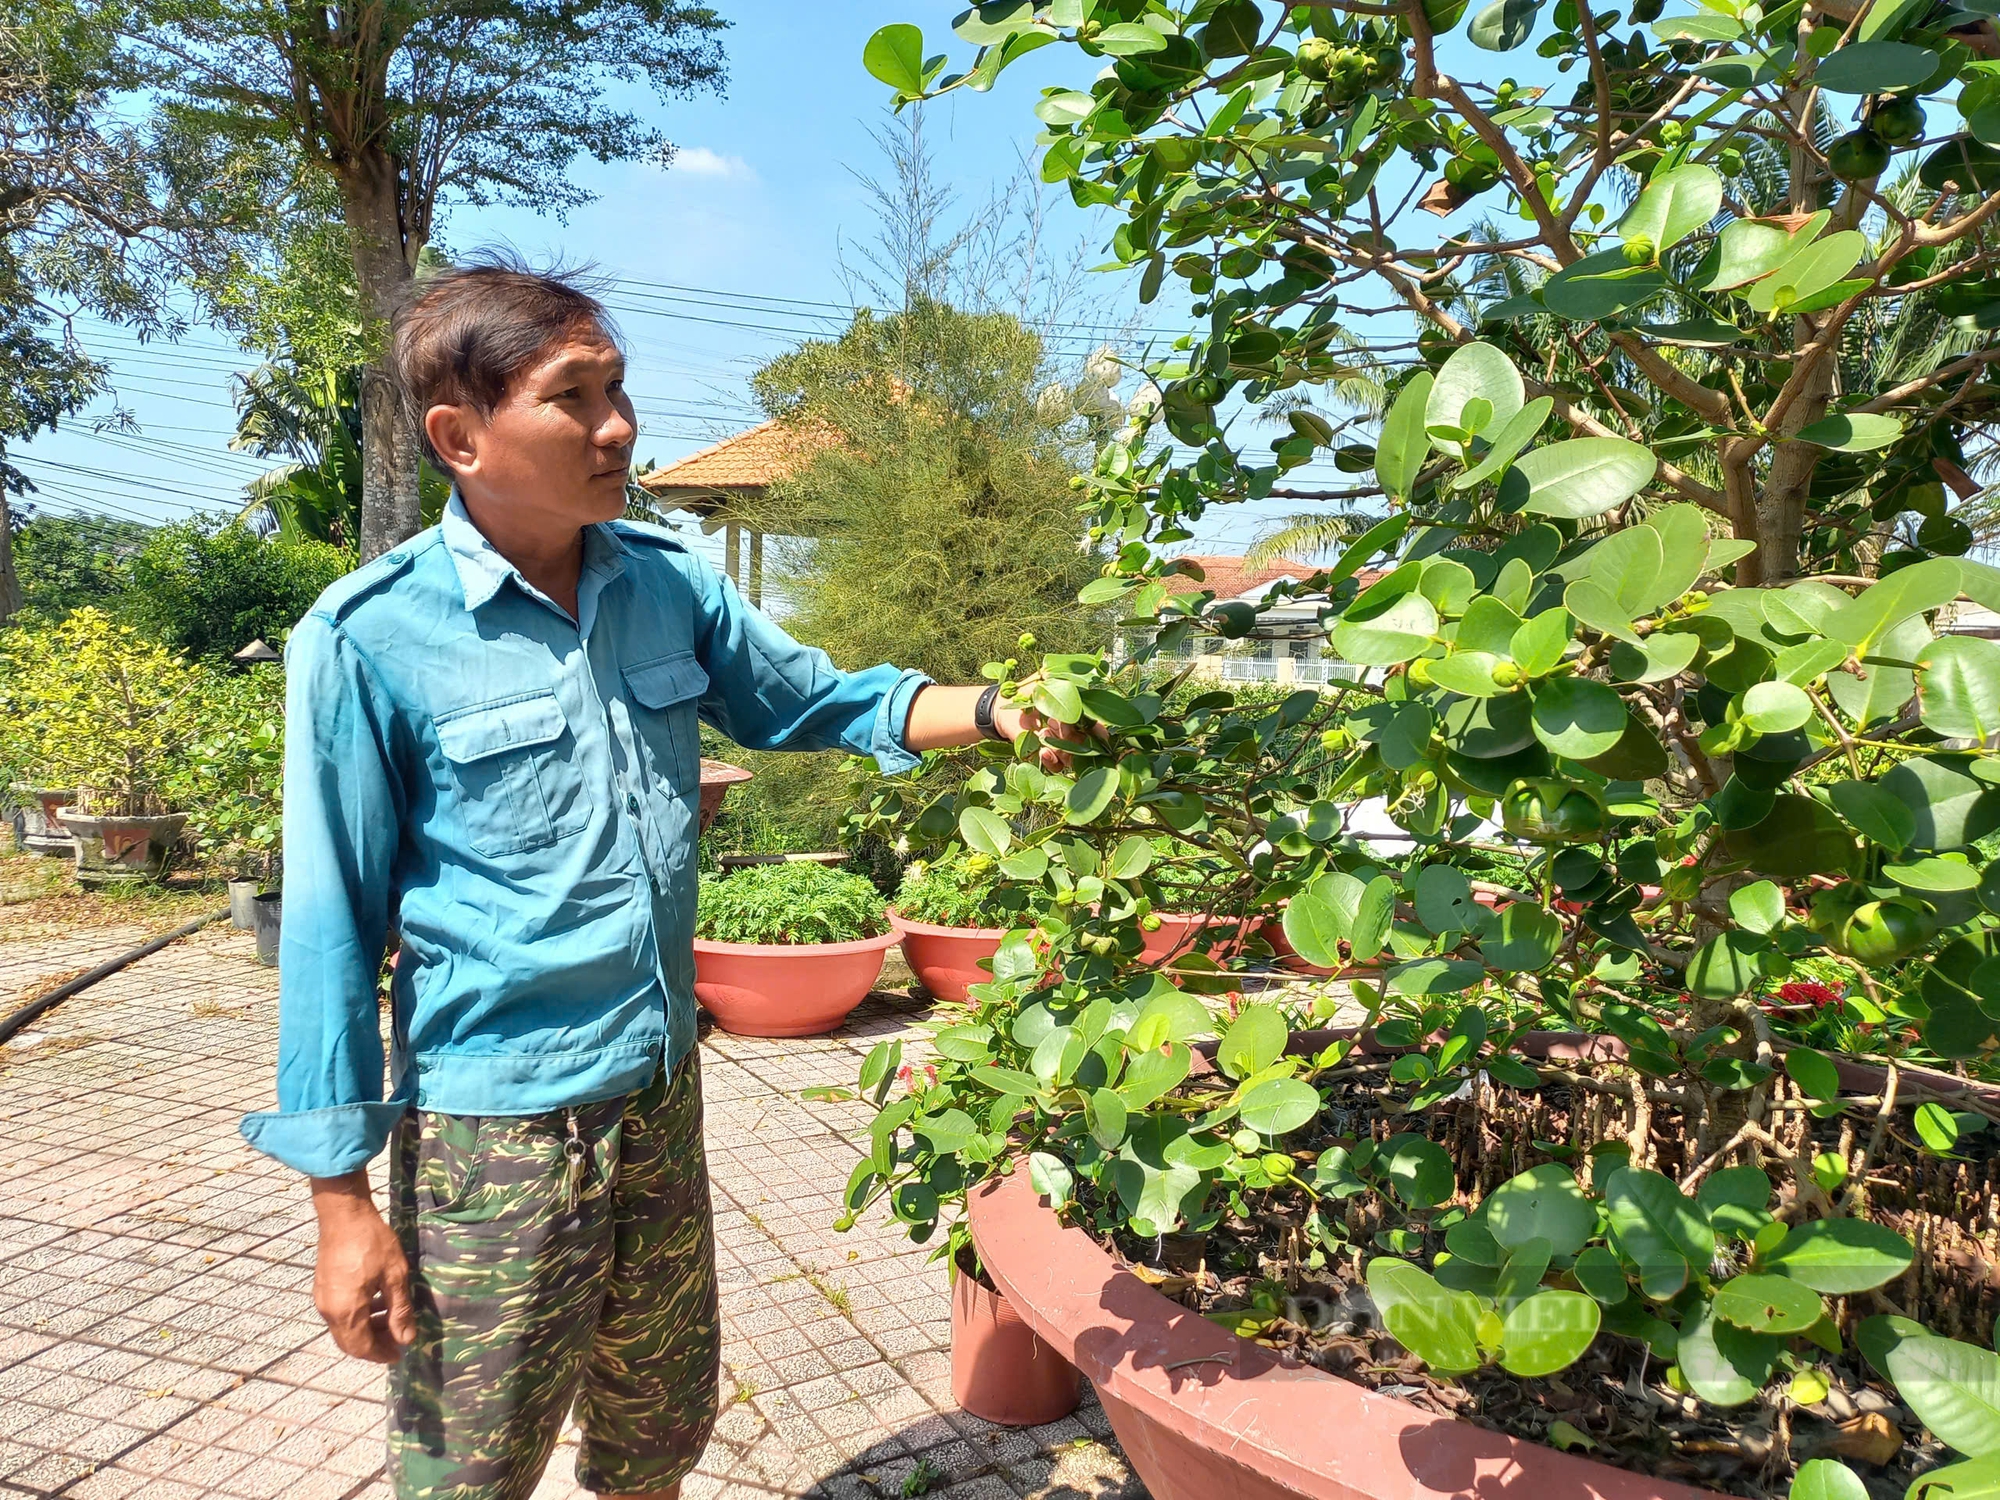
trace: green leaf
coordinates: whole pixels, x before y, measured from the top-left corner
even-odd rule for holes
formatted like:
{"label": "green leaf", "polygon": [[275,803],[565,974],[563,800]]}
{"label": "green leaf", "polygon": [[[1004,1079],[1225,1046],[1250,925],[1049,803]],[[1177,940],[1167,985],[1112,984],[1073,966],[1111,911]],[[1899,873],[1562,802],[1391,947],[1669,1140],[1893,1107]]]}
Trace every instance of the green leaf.
{"label": "green leaf", "polygon": [[1792,683],[1784,681],[1768,681],[1755,684],[1743,694],[1741,708],[1741,721],[1758,734],[1782,734],[1800,728],[1815,716],[1812,701],[1805,690]]}
{"label": "green leaf", "polygon": [[1940,56],[1930,49],[1901,42],[1878,41],[1864,42],[1856,41],[1822,60],[1811,81],[1830,93],[1865,95],[1916,87],[1928,81],[1937,70]]}
{"label": "green leaf", "polygon": [[999,1094],[1012,1096],[1033,1097],[1043,1092],[1041,1080],[1019,1070],[986,1065],[972,1069],[970,1075],[975,1081]]}
{"label": "green leaf", "polygon": [[1433,1207],[1449,1198],[1455,1187],[1455,1175],[1450,1156],[1443,1147],[1422,1136],[1406,1133],[1391,1136],[1377,1148],[1373,1169],[1407,1206],[1421,1208]]}
{"label": "green leaf", "polygon": [[1425,413],[1435,378],[1426,370],[1412,378],[1393,403],[1383,421],[1376,452],[1375,468],[1377,476],[1387,493],[1400,499],[1409,498],[1424,462],[1430,452],[1430,443],[1425,428]]}
{"label": "green leaf", "polygon": [[[2000,1457],[1982,1457],[1940,1467],[1921,1474],[1913,1481],[1905,1494],[1905,1500],[2000,1500]],[[1835,1500],[1865,1500],[1865,1491],[1840,1491],[1835,1493]],[[1795,1487],[1793,1497],[1797,1500],[1798,1493]]]}
{"label": "green leaf", "polygon": [[1418,920],[1434,933],[1441,934],[1453,931],[1473,931],[1484,909],[1475,900],[1469,878],[1454,866],[1442,864],[1429,864],[1418,871],[1412,898]]}
{"label": "green leaf", "polygon": [[1703,1304],[1683,1322],[1676,1352],[1678,1365],[1691,1390],[1704,1401],[1717,1406],[1736,1406],[1751,1400],[1761,1388],[1783,1343],[1781,1338],[1749,1333],[1717,1319],[1711,1306]]}
{"label": "green leaf", "polygon": [[1898,884],[1910,889],[1936,893],[1963,892],[1977,889],[1981,879],[1980,871],[1958,858],[1926,857],[1907,863],[1892,863],[1884,866],[1883,874]]}
{"label": "green leaf", "polygon": [[1556,273],[1539,289],[1548,310],[1568,322],[1586,322],[1610,318],[1636,309],[1665,290],[1665,278],[1656,266],[1632,267],[1625,263],[1621,249],[1610,249],[1589,255]]}
{"label": "green leaf", "polygon": [[1129,1112],[1137,1113],[1146,1109],[1184,1081],[1192,1066],[1192,1053],[1187,1046],[1177,1041],[1168,1044],[1165,1050],[1152,1050],[1131,1057],[1117,1088]]}
{"label": "green leaf", "polygon": [[1168,44],[1167,38],[1160,32],[1137,23],[1118,22],[1103,27],[1093,41],[1106,53],[1114,57],[1129,57],[1164,51]]}
{"label": "green leaf", "polygon": [[1545,676],[1562,661],[1570,641],[1572,626],[1568,611],[1561,609],[1548,609],[1528,619],[1514,634],[1511,644],[1511,655],[1524,673],[1531,677]]}
{"label": "green leaf", "polygon": [[1036,1151],[1029,1154],[1030,1182],[1036,1193],[1047,1200],[1050,1207],[1059,1208],[1067,1204],[1073,1194],[1074,1178],[1067,1165],[1059,1158],[1049,1153]]}
{"label": "green leaf", "polygon": [[1345,937],[1348,928],[1333,900],[1334,881],[1360,882],[1339,871],[1320,878],[1289,902],[1285,909],[1282,924],[1287,941],[1306,962],[1322,968],[1338,969],[1343,963],[1336,944]]}
{"label": "green leaf", "polygon": [[1837,812],[1869,841],[1897,853],[1909,845],[1916,832],[1916,816],[1906,804],[1876,783],[1849,780],[1834,784],[1826,789]]}
{"label": "green leaf", "polygon": [[1738,925],[1756,933],[1767,934],[1784,922],[1786,911],[1784,892],[1771,881],[1758,881],[1731,892],[1729,899],[1729,911]]}
{"label": "green leaf", "polygon": [[1936,1336],[1904,1338],[1887,1351],[1886,1362],[1899,1397],[1938,1439],[1971,1458],[2000,1455],[2000,1355],[1976,1346]]}
{"label": "green leaf", "polygon": [[1452,488],[1458,490],[1472,488],[1493,478],[1510,465],[1516,457],[1539,432],[1553,411],[1553,398],[1545,396],[1531,400],[1502,425],[1480,434],[1489,444],[1488,451],[1475,465],[1453,481]]}
{"label": "green leaf", "polygon": [[1548,680],[1537,687],[1533,708],[1534,735],[1551,751],[1576,760],[1587,760],[1614,749],[1625,732],[1627,714],[1622,700],[1612,688],[1588,679],[1565,677]]}
{"label": "green leaf", "polygon": [[996,858],[1005,854],[1012,842],[1012,832],[1005,819],[989,809],[978,807],[967,807],[961,811],[958,822],[959,832],[966,844],[977,852]]}
{"label": "green leaf", "polygon": [[1960,848],[2000,827],[2000,794],[1970,773],[1976,763],[1970,756],[1933,755],[1908,758],[1880,777],[1881,788],[1909,808],[1916,825],[1908,847],[1938,852]]}
{"label": "green leaf", "polygon": [[1289,1030],[1278,1007],[1269,1003],[1246,1006],[1219,1043],[1215,1061],[1230,1078],[1242,1079],[1260,1071],[1280,1057],[1289,1038]]}
{"label": "green leaf", "polygon": [[1477,1305],[1468,1295],[1449,1291],[1417,1266],[1388,1256],[1377,1256],[1367,1268],[1367,1287],[1392,1336],[1439,1374],[1465,1374],[1477,1368],[1480,1362],[1473,1308]]}
{"label": "green leaf", "polygon": [[1110,854],[1106,872],[1114,879],[1129,880],[1143,874],[1151,865],[1153,858],[1153,848],[1150,840],[1142,835],[1130,835],[1120,841]]}
{"label": "green leaf", "polygon": [[1333,630],[1332,643],[1334,651],[1343,660],[1362,666],[1387,667],[1408,661],[1428,650],[1439,625],[1436,607],[1424,596],[1413,592],[1397,598],[1384,609],[1366,620],[1342,619]]}
{"label": "green leaf", "polygon": [[1065,820],[1074,825],[1088,824],[1100,816],[1109,808],[1117,793],[1120,772],[1116,766],[1099,766],[1083,774],[1070,788],[1065,799]]}
{"label": "green leaf", "polygon": [[1379,953],[1387,939],[1393,917],[1397,886],[1393,877],[1381,875],[1370,881],[1361,893],[1348,934],[1351,960],[1357,964],[1369,962]]}
{"label": "green leaf", "polygon": [[1080,692],[1074,683],[1057,679],[1047,679],[1034,684],[1033,701],[1035,709],[1047,718],[1066,725],[1078,723],[1084,716]]}
{"label": "green leaf", "polygon": [[1518,901],[1501,910],[1489,924],[1479,943],[1480,958],[1490,967],[1507,972],[1538,972],[1552,962],[1561,946],[1564,930],[1561,921],[1554,915],[1531,903]]}
{"label": "green leaf", "polygon": [[1523,409],[1525,398],[1523,379],[1508,356],[1494,345],[1476,341],[1457,348],[1439,369],[1426,403],[1424,418],[1426,428],[1443,426],[1463,429],[1467,402],[1483,398],[1490,406],[1485,432],[1498,432]]}
{"label": "green leaf", "polygon": [[1826,1313],[1818,1293],[1783,1275],[1750,1275],[1735,1276],[1718,1290],[1713,1301],[1715,1316],[1750,1332],[1777,1334],[1801,1333],[1817,1324]]}
{"label": "green leaf", "polygon": [[1697,949],[1686,971],[1686,982],[1691,992],[1707,999],[1727,999],[1747,992],[1761,981],[1763,956],[1770,951],[1769,941],[1759,935],[1739,932],[1724,932],[1709,940]]}
{"label": "green leaf", "polygon": [[1539,8],[1538,0],[1490,0],[1474,17],[1467,30],[1468,39],[1482,49],[1495,52],[1511,51],[1523,45],[1530,37]]}
{"label": "green leaf", "polygon": [[1906,1271],[1914,1253],[1909,1243],[1892,1230],[1868,1221],[1845,1218],[1816,1220],[1794,1227],[1774,1250],[1763,1256],[1765,1268],[1787,1275],[1824,1295],[1844,1296],[1881,1286]]}
{"label": "green leaf", "polygon": [[1590,1245],[1578,1253],[1572,1272],[1584,1290],[1603,1306],[1615,1306],[1624,1302],[1629,1294],[1625,1270],[1615,1254],[1602,1245]]}
{"label": "green leaf", "polygon": [[1496,684],[1492,672],[1501,659],[1490,652],[1459,650],[1446,657],[1432,660],[1429,667],[1431,680],[1435,685],[1449,691],[1472,697],[1492,697],[1512,690]]}
{"label": "green leaf", "polygon": [[1034,0],[988,0],[969,8],[954,18],[952,30],[960,39],[972,45],[983,47],[996,42],[1003,42],[1016,32],[1033,24]]}
{"label": "green leaf", "polygon": [[1564,606],[1579,623],[1626,643],[1643,648],[1644,642],[1632,625],[1632,612],[1621,607],[1611,593],[1595,581],[1585,578],[1570,583],[1564,593]]}
{"label": "green leaf", "polygon": [[1865,729],[1898,717],[1915,692],[1916,678],[1910,666],[1891,663],[1913,663],[1933,637],[1921,616],[1908,618],[1881,634],[1868,649],[1860,677],[1840,670],[1827,673],[1824,690],[1857,727]]}
{"label": "green leaf", "polygon": [[[1328,588],[1359,572],[1364,565],[1378,554],[1391,548],[1409,528],[1411,518],[1406,512],[1377,522],[1344,549],[1328,574]],[[1378,478],[1381,464],[1381,449],[1378,445],[1377,460]]]}
{"label": "green leaf", "polygon": [[1959,1137],[1959,1128],[1951,1112],[1934,1102],[1928,1101],[1919,1105],[1913,1116],[1913,1124],[1923,1144],[1932,1152],[1939,1155],[1948,1155],[1956,1148]]}
{"label": "green leaf", "polygon": [[1868,451],[1892,446],[1902,437],[1903,427],[1899,420],[1883,415],[1857,412],[1826,417],[1799,430],[1794,436],[1798,440],[1812,443],[1832,449],[1850,452]]}
{"label": "green leaf", "polygon": [[1940,736],[1983,741],[2000,729],[2000,643],[1969,636],[1948,635],[1931,642],[1917,658],[1923,669],[1919,677],[1921,716],[1924,726]]}
{"label": "green leaf", "polygon": [[1570,1169],[1559,1163],[1546,1163],[1508,1179],[1491,1192],[1482,1207],[1487,1229],[1496,1243],[1510,1250],[1536,1237],[1547,1240],[1555,1256],[1574,1256],[1590,1238],[1596,1226],[1596,1207],[1580,1187]]}
{"label": "green leaf", "polygon": [[1753,284],[1743,296],[1753,310],[1767,314],[1777,309],[1781,299],[1786,307],[1820,293],[1845,278],[1868,250],[1866,239],[1859,231],[1841,231],[1797,250],[1768,275]]}
{"label": "green leaf", "polygon": [[1795,251],[1791,234],[1781,227],[1751,219],[1734,219],[1719,235],[1715,269],[1706,284],[1708,290],[1721,291],[1744,285],[1776,269]]}
{"label": "green leaf", "polygon": [[1664,563],[1663,536],[1651,526],[1641,525],[1618,530],[1595,545],[1586,556],[1588,581],[1600,587],[1612,598],[1627,621],[1648,611],[1654,602]]}
{"label": "green leaf", "polygon": [[1618,437],[1591,437],[1555,442],[1523,455],[1515,462],[1509,478],[1525,481],[1528,496],[1521,508],[1530,513],[1572,519],[1585,519],[1598,516],[1636,495],[1654,478],[1659,463],[1651,451],[1636,443]]}
{"label": "green leaf", "polygon": [[1713,169],[1695,162],[1652,177],[1618,227],[1618,233],[1628,243],[1640,237],[1650,241],[1658,251],[1665,251],[1708,223],[1720,211],[1723,194],[1722,179]]}
{"label": "green leaf", "polygon": [[1501,1363],[1509,1372],[1527,1379],[1548,1376],[1568,1367],[1583,1355],[1597,1334],[1601,1318],[1599,1303],[1583,1293],[1551,1288],[1524,1299],[1504,1316]]}
{"label": "green leaf", "polygon": [[880,81],[906,95],[922,94],[924,86],[924,57],[922,31],[916,26],[905,23],[894,23],[877,29],[864,46],[863,59],[865,69]]}
{"label": "green leaf", "polygon": [[1838,1097],[1840,1086],[1838,1068],[1834,1061],[1823,1053],[1810,1048],[1794,1046],[1784,1055],[1785,1070],[1804,1092],[1815,1101],[1828,1102]]}
{"label": "green leaf", "polygon": [[1255,1085],[1243,1094],[1238,1107],[1238,1117],[1246,1127],[1267,1137],[1283,1135],[1308,1123],[1320,1111],[1320,1096],[1311,1085],[1299,1079],[1273,1077]]}
{"label": "green leaf", "polygon": [[1773,798],[1768,814],[1749,828],[1729,828],[1724,837],[1725,851],[1757,872],[1783,881],[1799,879],[1812,874],[1849,870],[1857,853],[1852,836],[1834,812],[1810,797],[1786,792]]}
{"label": "green leaf", "polygon": [[1107,1152],[1116,1151],[1125,1138],[1127,1129],[1127,1111],[1125,1103],[1117,1093],[1107,1088],[1099,1088],[1085,1096],[1085,1114],[1087,1127],[1094,1141]]}
{"label": "green leaf", "polygon": [[1605,1206],[1620,1249],[1638,1270],[1642,1292],[1655,1301],[1676,1295],[1686,1283],[1692,1268],[1705,1269],[1714,1256],[1715,1234],[1704,1212],[1670,1180],[1655,1171],[1626,1167],[1612,1173],[1605,1187]]}

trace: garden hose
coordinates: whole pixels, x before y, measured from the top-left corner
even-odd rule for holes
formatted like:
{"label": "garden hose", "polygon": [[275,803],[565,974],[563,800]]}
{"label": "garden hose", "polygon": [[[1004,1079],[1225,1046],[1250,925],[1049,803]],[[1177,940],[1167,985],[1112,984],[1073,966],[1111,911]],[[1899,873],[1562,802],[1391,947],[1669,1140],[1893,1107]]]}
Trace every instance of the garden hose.
{"label": "garden hose", "polygon": [[28,1025],[58,1004],[100,980],[206,926],[231,915],[225,907],[173,929],[97,966],[0,1018],[0,1045],[4,1045]]}

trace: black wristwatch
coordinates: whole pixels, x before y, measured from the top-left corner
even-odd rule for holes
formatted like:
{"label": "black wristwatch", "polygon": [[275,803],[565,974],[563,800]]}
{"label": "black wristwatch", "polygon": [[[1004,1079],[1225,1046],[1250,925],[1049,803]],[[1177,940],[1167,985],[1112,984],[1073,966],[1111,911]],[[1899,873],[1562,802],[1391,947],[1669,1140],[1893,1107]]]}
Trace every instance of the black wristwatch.
{"label": "black wristwatch", "polygon": [[994,709],[1000,690],[1000,685],[996,683],[986,687],[976,702],[973,716],[975,726],[983,737],[994,740],[1006,740],[1006,736],[999,731],[994,720]]}

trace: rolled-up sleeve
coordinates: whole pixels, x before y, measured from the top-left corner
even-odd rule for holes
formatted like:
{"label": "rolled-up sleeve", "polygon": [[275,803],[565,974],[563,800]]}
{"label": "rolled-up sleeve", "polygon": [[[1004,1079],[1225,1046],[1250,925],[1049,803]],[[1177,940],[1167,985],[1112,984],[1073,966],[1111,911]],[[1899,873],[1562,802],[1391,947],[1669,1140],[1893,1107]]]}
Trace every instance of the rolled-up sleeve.
{"label": "rolled-up sleeve", "polygon": [[697,560],[692,560],[691,575],[697,597],[697,653],[710,680],[701,702],[702,717],[731,739],[751,749],[842,749],[873,756],[882,772],[892,775],[915,767],[921,760],[904,742],[912,699],[932,680],[922,673],[885,664],[853,672],[841,672],[823,651],[802,645],[742,600],[732,582]]}
{"label": "rolled-up sleeve", "polygon": [[401,783],[395,772],[393,710],[364,658],[334,623],[314,614],[301,623],[288,644],[283,834],[285,874],[280,961],[278,1111],[246,1115],[241,1132],[255,1148],[313,1177],[337,1177],[363,1165],[381,1150],[404,1104],[386,1101],[376,987],[388,927],[393,867],[404,808]]}

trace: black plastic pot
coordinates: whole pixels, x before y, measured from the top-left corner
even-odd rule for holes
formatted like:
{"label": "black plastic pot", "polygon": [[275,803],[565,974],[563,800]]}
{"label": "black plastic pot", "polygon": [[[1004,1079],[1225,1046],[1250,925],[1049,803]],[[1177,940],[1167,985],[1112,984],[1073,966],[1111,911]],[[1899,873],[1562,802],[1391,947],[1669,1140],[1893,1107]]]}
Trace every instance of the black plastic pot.
{"label": "black plastic pot", "polygon": [[282,910],[281,893],[266,893],[255,897],[253,903],[253,918],[257,952],[260,961],[269,966],[277,966],[279,959],[279,944]]}

